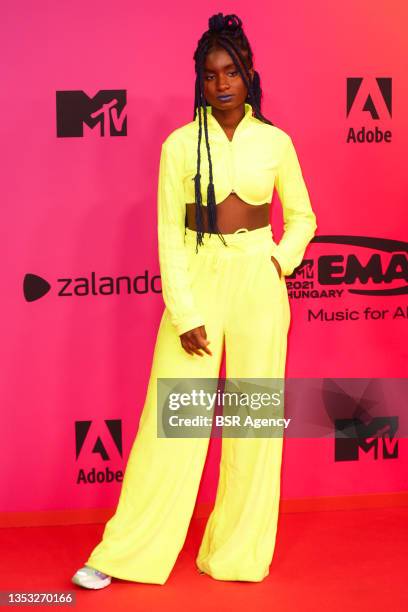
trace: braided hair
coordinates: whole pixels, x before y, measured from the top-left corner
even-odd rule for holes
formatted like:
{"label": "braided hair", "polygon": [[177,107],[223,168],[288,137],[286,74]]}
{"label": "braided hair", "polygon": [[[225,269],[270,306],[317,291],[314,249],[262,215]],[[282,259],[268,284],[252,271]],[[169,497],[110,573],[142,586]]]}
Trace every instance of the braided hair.
{"label": "braided hair", "polygon": [[[199,121],[197,159],[197,173],[194,178],[195,199],[196,203],[195,216],[197,231],[196,254],[199,245],[203,245],[203,207],[202,203],[200,174],[202,127],[201,108],[203,108],[205,138],[209,168],[209,183],[207,187],[207,204],[209,233],[217,233],[224,245],[228,246],[217,224],[216,204],[208,133],[207,108],[204,91],[204,70],[205,58],[210,51],[222,47],[229,53],[247,88],[248,94],[246,99],[251,105],[254,111],[254,116],[265,123],[272,125],[274,124],[261,114],[261,101],[262,93],[259,74],[256,70],[251,81],[249,69],[253,67],[253,53],[249,42],[242,28],[242,21],[236,14],[226,15],[219,13],[209,18],[209,29],[201,36],[194,54],[196,78],[195,85],[194,120],[198,111]],[[244,73],[237,58],[239,58],[246,73]],[[247,60],[243,55],[247,54]]]}

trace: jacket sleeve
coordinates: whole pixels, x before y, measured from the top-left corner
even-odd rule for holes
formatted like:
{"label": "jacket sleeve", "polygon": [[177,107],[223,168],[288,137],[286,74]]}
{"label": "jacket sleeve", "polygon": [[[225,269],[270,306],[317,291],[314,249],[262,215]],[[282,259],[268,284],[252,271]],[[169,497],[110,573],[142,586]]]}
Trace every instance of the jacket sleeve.
{"label": "jacket sleeve", "polygon": [[171,322],[176,328],[178,335],[205,324],[201,314],[196,308],[189,280],[187,251],[184,243],[185,227],[185,212],[184,192],[182,180],[182,160],[181,151],[167,140],[162,144],[160,161],[157,198],[158,206],[158,247],[163,299],[169,313]]}
{"label": "jacket sleeve", "polygon": [[285,146],[282,158],[277,171],[275,185],[282,205],[284,232],[279,243],[275,248],[272,254],[278,261],[281,267],[282,275],[287,276],[301,263],[304,253],[308,244],[313,237],[317,228],[316,218],[311,206],[309,195],[303,177],[302,172],[292,140],[289,136],[288,142]]}

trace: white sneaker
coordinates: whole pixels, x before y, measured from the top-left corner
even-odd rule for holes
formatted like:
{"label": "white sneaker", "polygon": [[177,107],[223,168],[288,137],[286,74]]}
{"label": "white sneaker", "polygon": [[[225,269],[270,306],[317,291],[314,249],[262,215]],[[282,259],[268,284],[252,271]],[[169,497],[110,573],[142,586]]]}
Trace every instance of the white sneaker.
{"label": "white sneaker", "polygon": [[85,565],[77,571],[71,579],[73,583],[82,587],[90,589],[101,589],[106,587],[110,585],[112,577],[95,569]]}

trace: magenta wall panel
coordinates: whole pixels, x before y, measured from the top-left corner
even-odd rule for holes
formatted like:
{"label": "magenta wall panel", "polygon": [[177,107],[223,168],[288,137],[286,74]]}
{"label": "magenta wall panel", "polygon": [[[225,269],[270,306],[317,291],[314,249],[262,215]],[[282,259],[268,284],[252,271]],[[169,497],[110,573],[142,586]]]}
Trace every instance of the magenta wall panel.
{"label": "magenta wall panel", "polygon": [[[263,115],[291,135],[297,150],[318,222],[316,238],[307,248],[304,267],[288,282],[292,313],[287,364],[287,377],[407,377],[408,282],[407,185],[408,92],[405,68],[407,5],[387,1],[347,0],[340,3],[294,1],[275,4],[269,2],[137,3],[126,0],[116,6],[107,1],[13,2],[7,1],[2,10],[1,164],[2,172],[2,290],[1,345],[2,464],[1,511],[24,511],[115,506],[121,480],[94,483],[81,480],[81,473],[123,471],[136,430],[146,391],[157,330],[163,308],[158,265],[156,198],[160,145],[171,130],[193,119],[194,89],[193,52],[211,14],[220,11],[239,14],[251,43],[263,87]],[[287,439],[284,452],[282,498],[403,491],[407,488],[408,465],[406,439],[401,439],[393,457],[361,451],[359,460],[334,461],[334,439]],[[197,501],[213,501],[218,475],[219,440],[213,440]],[[279,201],[275,193],[271,221],[278,240],[283,230]],[[358,274],[363,266],[370,270],[367,279]],[[395,415],[401,414],[405,405],[395,406]]]}

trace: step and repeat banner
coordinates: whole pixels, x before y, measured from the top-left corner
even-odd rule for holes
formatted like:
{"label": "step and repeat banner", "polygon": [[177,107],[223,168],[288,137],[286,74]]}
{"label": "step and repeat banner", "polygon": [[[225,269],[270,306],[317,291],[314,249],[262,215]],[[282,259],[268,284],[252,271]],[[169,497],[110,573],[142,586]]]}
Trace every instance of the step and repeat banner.
{"label": "step and repeat banner", "polygon": [[[381,0],[374,11],[369,0],[347,0],[341,3],[291,1],[277,5],[259,1],[252,7],[242,1],[196,5],[186,2],[139,4],[126,0],[114,9],[108,1],[6,2],[2,12],[1,164],[2,170],[2,324],[1,345],[2,465],[1,512],[115,507],[128,455],[136,433],[146,394],[158,326],[164,309],[157,252],[157,185],[161,144],[172,130],[194,119],[194,51],[212,13],[237,13],[251,44],[263,91],[262,114],[293,138],[319,226],[300,266],[286,279],[292,315],[288,340],[287,377],[310,382],[302,404],[298,398],[291,414],[311,415],[307,428],[285,440],[282,479],[282,499],[407,491],[406,385],[408,366],[408,265],[407,180],[408,92],[405,63],[407,6]],[[197,502],[213,502],[217,481],[221,439],[212,439]],[[276,241],[282,236],[282,209],[275,191],[270,217]]]}

